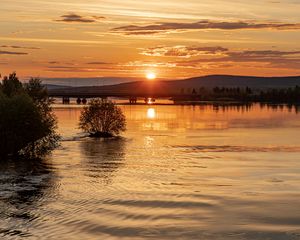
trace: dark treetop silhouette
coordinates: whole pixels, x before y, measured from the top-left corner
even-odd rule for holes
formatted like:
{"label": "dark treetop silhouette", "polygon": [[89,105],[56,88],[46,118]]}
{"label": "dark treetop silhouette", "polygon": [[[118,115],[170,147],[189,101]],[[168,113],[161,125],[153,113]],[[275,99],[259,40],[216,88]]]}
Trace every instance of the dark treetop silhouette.
{"label": "dark treetop silhouette", "polygon": [[0,155],[1,159],[19,157],[36,158],[44,155],[48,153],[57,146],[59,138],[55,131],[57,126],[56,119],[53,113],[50,105],[51,101],[48,97],[47,91],[42,85],[40,79],[32,79],[26,84],[22,84],[17,78],[16,73],[12,73],[8,77],[4,77],[2,82],[0,85]]}

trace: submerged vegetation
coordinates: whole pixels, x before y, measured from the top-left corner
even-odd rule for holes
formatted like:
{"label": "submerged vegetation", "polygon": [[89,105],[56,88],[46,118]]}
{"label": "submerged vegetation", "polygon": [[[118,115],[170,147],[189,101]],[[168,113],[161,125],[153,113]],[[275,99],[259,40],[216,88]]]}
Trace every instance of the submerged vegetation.
{"label": "submerged vegetation", "polygon": [[118,135],[122,132],[126,130],[126,120],[124,115],[121,109],[110,101],[95,99],[90,102],[89,105],[84,108],[80,117],[79,127],[84,131],[90,134],[91,137],[112,137]]}
{"label": "submerged vegetation", "polygon": [[32,78],[27,84],[22,84],[15,73],[11,73],[8,77],[4,77],[0,86],[0,159],[9,158],[22,157],[31,159],[40,157],[48,153],[58,145],[59,136],[56,132],[57,124],[56,119],[51,108],[51,101],[48,97],[47,90],[41,85],[41,80]]}

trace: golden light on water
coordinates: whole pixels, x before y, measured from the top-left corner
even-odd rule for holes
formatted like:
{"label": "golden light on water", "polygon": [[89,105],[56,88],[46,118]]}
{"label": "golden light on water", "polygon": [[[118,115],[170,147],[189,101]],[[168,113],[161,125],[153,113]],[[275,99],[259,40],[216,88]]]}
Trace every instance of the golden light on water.
{"label": "golden light on water", "polygon": [[150,107],[147,111],[147,118],[150,119],[155,119],[156,115],[156,113],[155,109],[151,108]]}

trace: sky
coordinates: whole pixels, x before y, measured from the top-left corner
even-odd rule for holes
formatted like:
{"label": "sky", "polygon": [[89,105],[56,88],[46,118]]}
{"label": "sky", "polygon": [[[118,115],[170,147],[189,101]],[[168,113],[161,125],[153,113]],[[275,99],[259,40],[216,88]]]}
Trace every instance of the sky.
{"label": "sky", "polygon": [[0,72],[3,76],[15,70],[21,78],[36,77],[62,78],[67,77],[87,78],[92,77],[131,77],[144,78],[147,73],[152,72],[162,79],[176,79],[213,74],[225,74],[263,76],[277,76],[300,75],[300,0],[254,0],[250,1],[234,0],[155,0],[148,1],[133,0],[1,0],[0,9]]}

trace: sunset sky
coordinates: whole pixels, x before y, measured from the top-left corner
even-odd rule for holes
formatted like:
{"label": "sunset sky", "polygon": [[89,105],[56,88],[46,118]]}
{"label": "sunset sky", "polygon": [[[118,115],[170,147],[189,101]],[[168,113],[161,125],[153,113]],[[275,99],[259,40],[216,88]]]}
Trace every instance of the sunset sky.
{"label": "sunset sky", "polygon": [[101,77],[105,76],[126,77],[144,77],[147,72],[155,72],[159,78],[181,78],[213,74],[229,74],[267,76],[300,75],[300,0],[285,0],[273,1],[255,0],[249,1],[243,0],[153,0],[149,1],[131,0],[1,0],[0,7],[0,73],[4,75],[15,70],[23,79],[30,76],[51,77]]}

